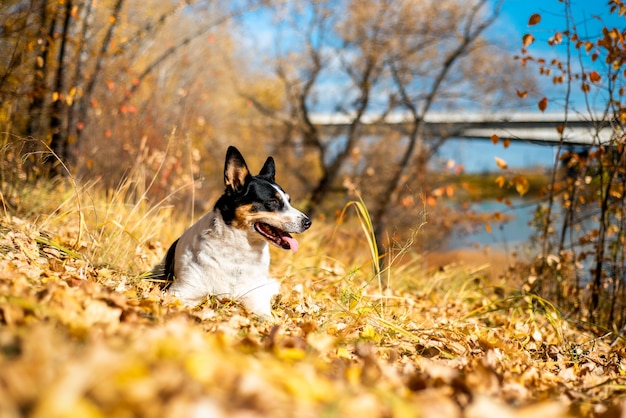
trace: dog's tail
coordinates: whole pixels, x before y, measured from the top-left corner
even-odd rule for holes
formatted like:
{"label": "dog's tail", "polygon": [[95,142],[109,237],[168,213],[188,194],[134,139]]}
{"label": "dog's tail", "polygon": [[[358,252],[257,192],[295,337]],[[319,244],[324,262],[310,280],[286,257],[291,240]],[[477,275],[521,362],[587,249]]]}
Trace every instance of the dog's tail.
{"label": "dog's tail", "polygon": [[165,289],[171,285],[175,279],[174,271],[175,255],[176,247],[178,243],[178,238],[169,248],[163,261],[157,265],[143,276],[144,279],[157,282],[162,289]]}

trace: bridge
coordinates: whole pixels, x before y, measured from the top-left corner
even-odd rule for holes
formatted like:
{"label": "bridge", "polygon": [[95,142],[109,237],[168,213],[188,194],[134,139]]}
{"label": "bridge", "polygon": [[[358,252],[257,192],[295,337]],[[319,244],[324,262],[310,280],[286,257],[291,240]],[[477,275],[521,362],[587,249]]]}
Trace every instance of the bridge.
{"label": "bridge", "polygon": [[[500,112],[490,113],[451,113],[430,113],[425,117],[424,130],[425,137],[446,137],[480,139],[490,139],[494,134],[503,139],[549,144],[559,143],[563,137],[563,144],[569,145],[590,146],[608,143],[612,138],[614,131],[607,121],[595,121],[578,114],[571,114],[561,136],[559,132],[560,126],[564,126],[564,118],[562,113],[513,112],[509,113]],[[381,133],[387,129],[406,130],[409,126],[411,119],[406,114],[392,113],[383,118],[367,115],[362,120],[362,126],[372,134]],[[312,115],[311,121],[327,135],[340,135],[350,125],[352,118],[348,115],[336,113],[332,114],[320,114]]]}

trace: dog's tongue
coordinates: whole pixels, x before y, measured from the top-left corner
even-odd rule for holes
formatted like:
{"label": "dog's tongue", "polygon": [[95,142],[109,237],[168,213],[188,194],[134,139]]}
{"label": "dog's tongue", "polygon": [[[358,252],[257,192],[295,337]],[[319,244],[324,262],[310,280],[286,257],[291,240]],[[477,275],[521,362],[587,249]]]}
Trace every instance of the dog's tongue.
{"label": "dog's tongue", "polygon": [[289,235],[286,235],[282,237],[289,245],[291,251],[296,252],[298,251],[299,245],[298,241],[296,239]]}

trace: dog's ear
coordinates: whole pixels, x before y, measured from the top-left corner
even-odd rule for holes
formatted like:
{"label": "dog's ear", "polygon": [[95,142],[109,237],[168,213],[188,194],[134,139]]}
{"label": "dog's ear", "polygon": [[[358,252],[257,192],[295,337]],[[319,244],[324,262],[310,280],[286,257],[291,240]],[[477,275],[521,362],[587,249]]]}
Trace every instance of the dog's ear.
{"label": "dog's ear", "polygon": [[232,189],[232,191],[237,192],[241,191],[248,180],[251,177],[246,163],[241,153],[235,147],[231,146],[227,149],[224,172],[224,179],[226,187]]}
{"label": "dog's ear", "polygon": [[273,183],[275,182],[275,165],[274,160],[271,156],[269,157],[268,157],[264,164],[264,165],[259,174],[258,177],[262,177]]}

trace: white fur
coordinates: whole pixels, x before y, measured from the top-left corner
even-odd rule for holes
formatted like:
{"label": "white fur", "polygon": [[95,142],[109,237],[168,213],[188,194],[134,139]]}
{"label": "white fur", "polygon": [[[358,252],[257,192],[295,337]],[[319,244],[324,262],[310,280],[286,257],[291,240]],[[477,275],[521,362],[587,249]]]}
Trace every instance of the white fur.
{"label": "white fur", "polygon": [[175,275],[176,279],[168,290],[186,305],[194,306],[200,303],[209,295],[228,298],[240,301],[255,314],[266,317],[271,317],[271,298],[279,292],[279,283],[269,276],[270,255],[267,242],[257,233],[251,229],[247,230],[237,229],[226,225],[218,212],[213,211],[208,213],[182,234],[178,242],[175,254]]}

